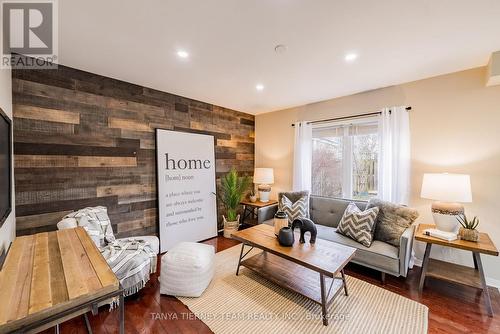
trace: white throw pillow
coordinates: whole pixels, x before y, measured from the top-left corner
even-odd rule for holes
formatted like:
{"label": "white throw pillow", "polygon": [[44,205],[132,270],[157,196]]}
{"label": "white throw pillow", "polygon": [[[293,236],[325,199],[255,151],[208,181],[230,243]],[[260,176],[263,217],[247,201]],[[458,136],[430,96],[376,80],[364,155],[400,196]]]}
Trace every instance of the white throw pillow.
{"label": "white throw pillow", "polygon": [[373,240],[373,234],[374,232],[376,219],[379,211],[378,207],[374,207],[363,211],[360,210],[355,203],[350,203],[346,209],[336,231],[341,234],[346,236],[362,244],[367,247],[370,247]]}

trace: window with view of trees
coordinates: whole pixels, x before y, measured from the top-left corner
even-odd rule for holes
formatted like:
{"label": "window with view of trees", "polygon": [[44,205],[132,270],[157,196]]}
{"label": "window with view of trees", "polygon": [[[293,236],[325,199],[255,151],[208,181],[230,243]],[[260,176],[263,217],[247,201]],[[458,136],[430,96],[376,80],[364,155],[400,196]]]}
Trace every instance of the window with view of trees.
{"label": "window with view of trees", "polygon": [[312,178],[312,194],[327,197],[338,197],[361,200],[366,200],[377,195],[378,140],[378,124],[376,119],[366,119],[348,123],[337,123],[319,126],[313,129]]}

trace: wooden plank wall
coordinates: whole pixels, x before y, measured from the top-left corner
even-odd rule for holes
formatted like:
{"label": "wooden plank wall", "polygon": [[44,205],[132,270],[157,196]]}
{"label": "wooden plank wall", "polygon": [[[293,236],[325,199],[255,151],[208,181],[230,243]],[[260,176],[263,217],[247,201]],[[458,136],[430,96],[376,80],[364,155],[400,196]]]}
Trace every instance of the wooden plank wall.
{"label": "wooden plank wall", "polygon": [[58,221],[70,211],[84,207],[102,205],[107,207],[115,232],[119,237],[157,234],[157,213],[155,159],[155,128],[212,134],[216,139],[216,170],[218,179],[233,166],[242,173],[251,174],[254,166],[254,116],[236,111],[62,66],[57,70],[13,70],[14,139],[17,234],[22,235],[54,230]]}

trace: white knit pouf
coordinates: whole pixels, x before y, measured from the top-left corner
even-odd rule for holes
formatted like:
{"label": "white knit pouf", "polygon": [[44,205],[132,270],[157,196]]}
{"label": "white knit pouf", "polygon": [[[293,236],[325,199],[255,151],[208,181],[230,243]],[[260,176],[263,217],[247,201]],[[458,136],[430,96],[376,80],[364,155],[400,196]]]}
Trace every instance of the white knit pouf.
{"label": "white knit pouf", "polygon": [[161,263],[160,286],[160,293],[173,296],[192,297],[199,297],[208,286],[214,275],[214,265],[215,251],[213,246],[198,243],[186,242],[181,242],[162,256]]}

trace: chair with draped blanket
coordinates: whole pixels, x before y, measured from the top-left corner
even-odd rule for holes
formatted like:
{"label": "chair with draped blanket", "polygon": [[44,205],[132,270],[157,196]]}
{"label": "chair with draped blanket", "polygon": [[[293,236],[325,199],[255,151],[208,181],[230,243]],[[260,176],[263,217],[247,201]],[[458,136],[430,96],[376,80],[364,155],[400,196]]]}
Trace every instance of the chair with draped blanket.
{"label": "chair with draped blanket", "polygon": [[156,272],[157,255],[159,251],[159,239],[155,236],[147,236],[117,239],[115,238],[109,217],[107,213],[107,208],[103,207],[89,207],[71,213],[64,217],[57,225],[58,229],[73,228],[79,226],[83,227],[92,239],[116,275],[125,291],[125,296],[131,295],[142,289],[149,280],[150,274]]}

